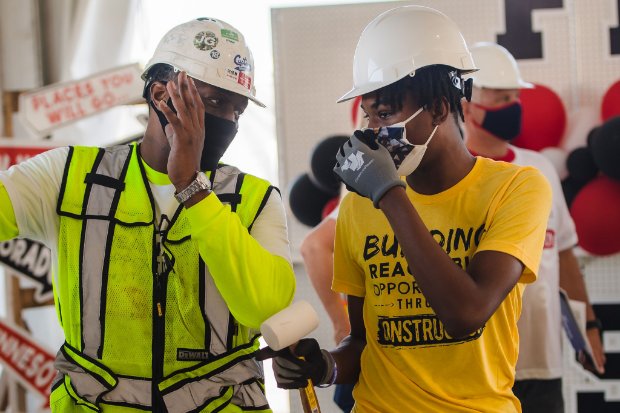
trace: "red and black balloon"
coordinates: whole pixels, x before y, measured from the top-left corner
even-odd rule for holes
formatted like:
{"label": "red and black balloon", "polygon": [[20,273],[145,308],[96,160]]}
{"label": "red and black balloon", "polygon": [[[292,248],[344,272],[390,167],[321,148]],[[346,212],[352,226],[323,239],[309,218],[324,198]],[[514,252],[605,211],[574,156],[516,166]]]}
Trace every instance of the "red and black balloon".
{"label": "red and black balloon", "polygon": [[620,198],[620,115],[608,119],[602,125],[592,129],[587,139],[587,146],[577,148],[570,153],[566,163],[570,175],[562,182],[564,192],[570,207],[571,215],[575,223],[580,245],[584,250],[596,255],[607,255],[620,252]]}
{"label": "red and black balloon", "polygon": [[348,136],[340,135],[332,135],[321,140],[312,150],[310,161],[310,172],[301,174],[292,182],[289,189],[289,205],[294,216],[303,224],[311,227],[315,226],[337,206],[340,193],[341,184],[333,170],[336,160],[335,156],[339,148],[348,140]]}

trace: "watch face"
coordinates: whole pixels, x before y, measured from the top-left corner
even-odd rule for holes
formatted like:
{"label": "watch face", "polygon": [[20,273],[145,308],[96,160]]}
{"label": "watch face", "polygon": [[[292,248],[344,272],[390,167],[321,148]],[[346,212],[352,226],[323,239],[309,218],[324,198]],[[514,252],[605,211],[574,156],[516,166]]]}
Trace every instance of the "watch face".
{"label": "watch face", "polygon": [[197,175],[196,180],[200,185],[200,189],[211,189],[211,183],[209,179],[207,178],[206,174],[202,172],[198,172]]}
{"label": "watch face", "polygon": [[195,194],[200,191],[205,190],[211,190],[211,184],[209,180],[203,172],[198,172],[195,179],[191,182],[189,186],[178,193],[174,195],[178,202],[183,203],[193,196]]}

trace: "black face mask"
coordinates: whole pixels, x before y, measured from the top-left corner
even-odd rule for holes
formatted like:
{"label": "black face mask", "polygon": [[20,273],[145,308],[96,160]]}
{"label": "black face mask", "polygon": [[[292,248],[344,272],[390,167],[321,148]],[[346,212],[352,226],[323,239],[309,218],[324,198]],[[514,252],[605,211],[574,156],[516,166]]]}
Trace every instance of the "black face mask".
{"label": "black face mask", "polygon": [[484,119],[480,127],[500,139],[510,141],[519,135],[521,128],[522,109],[520,102],[515,102],[513,103],[498,109],[491,109],[487,107],[476,104],[476,106],[486,111]]}
{"label": "black face mask", "polygon": [[[204,117],[205,136],[200,164],[201,170],[206,171],[214,171],[217,167],[219,161],[236,135],[237,131],[237,123],[205,112]],[[154,110],[165,133],[165,127],[168,123],[168,121],[162,112],[158,110],[152,101],[149,103]],[[177,113],[172,103],[171,98],[166,103],[174,113]]]}

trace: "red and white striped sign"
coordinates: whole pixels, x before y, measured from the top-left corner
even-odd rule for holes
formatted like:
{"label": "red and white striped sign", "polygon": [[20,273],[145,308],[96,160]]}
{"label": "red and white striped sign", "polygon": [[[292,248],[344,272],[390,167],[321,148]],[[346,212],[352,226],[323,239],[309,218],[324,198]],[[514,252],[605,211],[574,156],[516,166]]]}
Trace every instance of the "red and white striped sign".
{"label": "red and white striped sign", "polygon": [[51,389],[51,385],[57,373],[54,364],[55,357],[53,352],[36,342],[29,333],[5,320],[0,318],[0,363],[9,370],[18,381],[29,389],[45,398],[47,406]]}

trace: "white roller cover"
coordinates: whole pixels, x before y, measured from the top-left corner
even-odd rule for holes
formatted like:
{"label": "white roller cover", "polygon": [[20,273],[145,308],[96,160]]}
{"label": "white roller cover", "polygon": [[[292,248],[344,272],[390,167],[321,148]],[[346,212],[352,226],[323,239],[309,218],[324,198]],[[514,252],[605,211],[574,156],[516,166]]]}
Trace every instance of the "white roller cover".
{"label": "white roller cover", "polygon": [[301,300],[292,304],[288,307],[272,316],[261,324],[260,331],[268,346],[274,350],[278,351],[295,343],[317,328],[319,321],[317,313],[311,305],[305,301]]}

